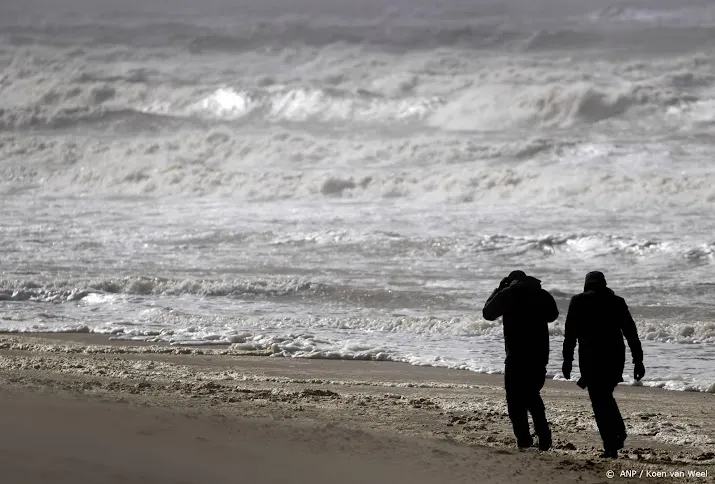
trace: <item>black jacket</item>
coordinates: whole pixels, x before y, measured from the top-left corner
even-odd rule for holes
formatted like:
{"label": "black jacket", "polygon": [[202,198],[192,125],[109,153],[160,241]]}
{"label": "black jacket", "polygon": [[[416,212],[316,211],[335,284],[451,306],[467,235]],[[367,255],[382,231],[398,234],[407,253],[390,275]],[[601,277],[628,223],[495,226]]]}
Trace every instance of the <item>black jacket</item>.
{"label": "black jacket", "polygon": [[554,298],[545,290],[541,288],[541,282],[536,278],[529,276],[526,281],[520,282],[516,281],[505,288],[495,290],[487,301],[483,309],[483,317],[492,322],[502,316],[506,355],[506,366],[531,366],[536,365],[543,367],[547,366],[549,355],[549,335],[547,323],[555,321],[559,314]]}
{"label": "black jacket", "polygon": [[632,353],[634,363],[643,361],[643,352],[635,324],[624,299],[616,295],[610,288],[603,287],[575,295],[571,300],[565,324],[565,337],[563,345],[563,361],[572,361],[576,343],[579,343],[579,366],[581,377],[577,384],[583,388],[595,383],[599,384],[614,385],[623,381],[622,377],[625,361],[625,347],[623,337],[625,336]]}

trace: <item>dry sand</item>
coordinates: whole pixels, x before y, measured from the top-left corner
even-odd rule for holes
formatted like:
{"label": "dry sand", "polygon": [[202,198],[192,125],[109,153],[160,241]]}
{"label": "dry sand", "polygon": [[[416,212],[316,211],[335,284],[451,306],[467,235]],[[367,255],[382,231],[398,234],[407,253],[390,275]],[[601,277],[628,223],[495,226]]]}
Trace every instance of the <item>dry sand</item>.
{"label": "dry sand", "polygon": [[[715,395],[620,386],[616,394],[630,432],[624,455],[616,461],[598,460],[600,445],[586,393],[570,382],[548,381],[543,393],[554,433],[555,449],[546,453],[516,450],[507,417],[501,376],[390,363],[273,358],[220,347],[188,348],[112,342],[97,334],[0,336],[0,482],[9,484],[40,483],[282,483],[515,483],[618,482],[620,471],[636,469],[636,480],[650,482],[713,482],[715,471]],[[669,477],[669,472],[707,471],[708,477]],[[646,478],[653,471],[666,473],[664,477]],[[616,473],[614,480],[607,477],[609,469]]]}

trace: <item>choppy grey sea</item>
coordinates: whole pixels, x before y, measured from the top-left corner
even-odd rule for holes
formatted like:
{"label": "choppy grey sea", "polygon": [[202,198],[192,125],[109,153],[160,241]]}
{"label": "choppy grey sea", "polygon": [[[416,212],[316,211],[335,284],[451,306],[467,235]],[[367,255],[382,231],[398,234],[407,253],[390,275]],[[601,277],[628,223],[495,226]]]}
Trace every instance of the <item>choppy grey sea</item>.
{"label": "choppy grey sea", "polygon": [[389,360],[486,372],[501,371],[504,355],[501,324],[481,319],[482,304],[504,274],[519,268],[539,278],[558,301],[562,314],[552,326],[550,374],[559,379],[564,319],[569,298],[581,290],[586,271],[603,270],[612,288],[627,300],[643,340],[647,373],[644,384],[672,389],[715,392],[715,5],[712,1],[497,0],[349,0],[174,0],[3,0],[0,11],[0,331],[92,331],[118,338],[206,344],[230,343],[287,357]]}

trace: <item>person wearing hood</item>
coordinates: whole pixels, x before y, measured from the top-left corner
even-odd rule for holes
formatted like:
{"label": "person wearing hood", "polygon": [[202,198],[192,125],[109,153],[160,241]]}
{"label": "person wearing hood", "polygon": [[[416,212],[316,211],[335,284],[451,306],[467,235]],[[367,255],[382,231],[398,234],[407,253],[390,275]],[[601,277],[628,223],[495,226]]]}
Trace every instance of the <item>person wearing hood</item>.
{"label": "person wearing hood", "polygon": [[528,413],[532,416],[535,432],[539,440],[539,449],[544,451],[551,448],[552,438],[540,392],[545,382],[547,364],[549,357],[549,337],[548,324],[557,319],[559,312],[554,299],[551,294],[541,287],[541,281],[518,270],[510,273],[493,292],[484,305],[483,316],[486,320],[493,321],[502,317],[506,356],[504,381],[508,412],[519,448],[532,447],[533,441],[529,428]]}
{"label": "person wearing hood", "polygon": [[623,382],[623,374],[625,363],[625,352],[624,337],[629,345],[634,365],[634,377],[637,382],[644,376],[643,353],[636,327],[625,300],[608,287],[603,273],[595,271],[586,275],[583,293],[573,296],[570,303],[565,324],[565,337],[563,345],[563,362],[562,371],[566,379],[570,379],[575,345],[579,344],[579,367],[581,375],[577,383],[580,387],[588,390],[595,418],[603,444],[604,450],[602,458],[616,458],[618,450],[622,449],[627,436],[626,428],[613,394],[618,383]]}

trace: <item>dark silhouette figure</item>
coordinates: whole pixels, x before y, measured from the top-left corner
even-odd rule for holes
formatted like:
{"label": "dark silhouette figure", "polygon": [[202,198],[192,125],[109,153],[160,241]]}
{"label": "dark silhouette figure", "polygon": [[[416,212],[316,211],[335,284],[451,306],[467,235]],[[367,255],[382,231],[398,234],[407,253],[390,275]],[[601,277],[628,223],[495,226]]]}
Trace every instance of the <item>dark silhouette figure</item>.
{"label": "dark silhouette figure", "polygon": [[541,281],[520,271],[514,271],[504,278],[488,299],[483,309],[483,317],[491,322],[502,317],[506,353],[504,378],[508,412],[517,441],[518,448],[532,447],[533,442],[529,428],[528,413],[532,415],[535,431],[539,439],[539,450],[548,450],[552,444],[551,434],[540,392],[545,382],[546,371],[549,355],[549,334],[547,324],[555,320],[559,314],[554,298],[541,287]]}
{"label": "dark silhouette figure", "polygon": [[603,443],[604,451],[601,457],[616,458],[618,450],[622,449],[627,436],[626,429],[613,393],[618,383],[622,382],[625,362],[624,335],[631,350],[635,369],[634,376],[637,381],[644,377],[643,353],[636,326],[624,299],[618,296],[608,287],[603,273],[595,271],[587,274],[585,279],[584,292],[573,297],[568,310],[565,326],[565,339],[563,345],[563,363],[562,370],[565,377],[570,380],[574,350],[577,341],[579,345],[579,365],[581,376],[577,383],[582,388],[587,388],[592,405],[594,415]]}

